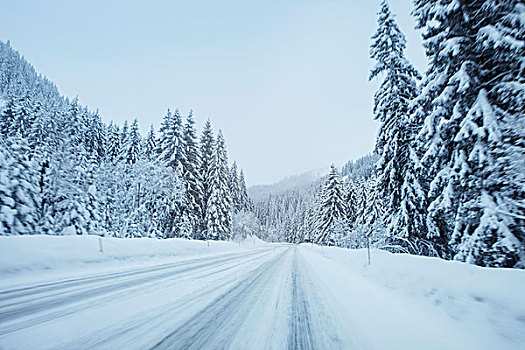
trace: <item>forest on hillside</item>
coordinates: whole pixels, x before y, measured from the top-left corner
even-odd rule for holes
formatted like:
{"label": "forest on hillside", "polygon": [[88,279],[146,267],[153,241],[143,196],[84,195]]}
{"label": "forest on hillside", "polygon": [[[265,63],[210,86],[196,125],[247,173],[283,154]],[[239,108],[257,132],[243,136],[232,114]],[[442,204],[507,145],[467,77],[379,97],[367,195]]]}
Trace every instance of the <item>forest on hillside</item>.
{"label": "forest on hillside", "polygon": [[209,119],[205,125],[199,141],[191,111],[184,119],[178,110],[167,112],[157,133],[152,126],[146,137],[141,136],[136,118],[130,125],[127,121],[121,126],[103,123],[99,114],[79,104],[77,99],[70,100],[61,96],[54,84],[35,72],[34,68],[12,48],[9,43],[0,43],[0,76],[2,101],[0,123],[0,204],[1,208],[0,231],[1,235],[24,234],[90,234],[120,237],[155,237],[164,238],[179,237],[197,239],[231,239],[233,234],[242,234],[232,229],[232,220],[237,216],[242,219],[251,206],[247,194],[243,171],[238,169],[236,163],[229,165],[225,140],[220,130],[215,136]]}

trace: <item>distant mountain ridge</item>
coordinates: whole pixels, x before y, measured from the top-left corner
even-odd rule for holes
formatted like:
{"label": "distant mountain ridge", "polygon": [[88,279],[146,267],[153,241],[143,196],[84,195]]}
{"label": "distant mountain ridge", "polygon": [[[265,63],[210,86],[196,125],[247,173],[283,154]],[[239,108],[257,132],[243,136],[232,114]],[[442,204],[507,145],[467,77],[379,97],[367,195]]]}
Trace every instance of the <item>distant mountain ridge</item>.
{"label": "distant mountain ridge", "polygon": [[[320,168],[307,171],[299,174],[287,176],[275,183],[271,184],[249,186],[248,191],[251,198],[255,201],[264,201],[271,195],[277,196],[289,192],[302,192],[310,189],[318,184],[328,173],[329,167],[324,168]],[[351,180],[355,180],[360,177],[365,178],[370,177],[375,168],[375,164],[378,158],[376,154],[368,154],[355,160],[349,161],[342,166],[340,170],[340,175],[344,181]]]}
{"label": "distant mountain ridge", "polygon": [[327,167],[326,169],[322,168],[310,170],[300,174],[288,176],[273,184],[263,185],[256,185],[248,187],[248,192],[251,198],[255,201],[259,201],[264,200],[271,195],[278,195],[286,192],[295,191],[300,191],[311,186],[328,173],[329,168]]}

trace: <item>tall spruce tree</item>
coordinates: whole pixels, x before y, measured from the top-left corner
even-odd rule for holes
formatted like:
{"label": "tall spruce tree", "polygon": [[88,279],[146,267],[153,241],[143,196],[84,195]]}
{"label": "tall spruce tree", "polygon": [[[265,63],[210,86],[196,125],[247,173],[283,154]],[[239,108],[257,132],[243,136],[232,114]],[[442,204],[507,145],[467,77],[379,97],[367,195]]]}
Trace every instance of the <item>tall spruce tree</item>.
{"label": "tall spruce tree", "polygon": [[423,36],[429,63],[422,95],[418,98],[415,117],[422,125],[419,141],[423,155],[422,160],[429,183],[429,199],[428,220],[429,236],[438,238],[445,244],[450,238],[450,245],[445,253],[458,259],[485,266],[516,266],[524,262],[523,185],[523,175],[517,169],[523,166],[524,150],[523,114],[524,52],[524,7],[521,0],[498,1],[490,0],[470,2],[415,0],[415,13],[419,28],[425,29]]}
{"label": "tall spruce tree", "polygon": [[85,148],[87,153],[89,157],[93,157],[93,158],[98,164],[104,158],[106,150],[106,134],[105,130],[104,125],[101,120],[98,112],[94,113],[88,113],[87,118],[87,124],[85,132]]}
{"label": "tall spruce tree", "polygon": [[243,210],[243,206],[241,196],[241,191],[239,181],[239,177],[237,163],[234,161],[229,171],[229,186],[231,195],[232,203],[232,207],[236,213],[237,212]]}
{"label": "tall spruce tree", "polygon": [[127,120],[125,120],[120,131],[120,138],[121,146],[119,158],[119,161],[123,161],[126,162],[127,160],[128,152],[127,152],[130,147],[129,142],[130,144],[130,131],[129,124]]}
{"label": "tall spruce tree", "polygon": [[108,127],[108,140],[106,148],[106,157],[110,162],[115,163],[118,161],[122,146],[121,144],[119,128],[116,124],[111,123]]}
{"label": "tall spruce tree", "polygon": [[239,175],[239,198],[241,209],[245,211],[249,211],[253,210],[253,205],[251,200],[248,194],[247,187],[246,183],[243,169],[241,169]]}
{"label": "tall spruce tree", "polygon": [[194,124],[193,113],[191,110],[184,126],[184,134],[185,158],[183,164],[183,177],[185,181],[188,201],[189,206],[188,211],[188,217],[194,228],[192,235],[193,238],[201,238],[202,224],[202,210],[203,192],[202,177],[200,171],[200,157],[195,127]]}
{"label": "tall spruce tree", "polygon": [[145,159],[151,161],[155,159],[156,146],[157,142],[155,132],[153,125],[151,125],[148,133],[144,141],[142,148]]}
{"label": "tall spruce tree", "polygon": [[8,140],[0,140],[0,235],[34,234],[37,233],[39,226],[39,207],[41,204],[41,195],[38,186],[38,174],[36,164],[28,159],[29,150],[25,140],[12,138]]}
{"label": "tall spruce tree", "polygon": [[422,216],[418,206],[411,205],[412,211],[404,210],[409,204],[419,199],[413,195],[420,195],[424,193],[416,190],[418,182],[411,178],[407,178],[407,172],[415,166],[413,157],[412,144],[414,133],[410,120],[409,108],[411,101],[417,96],[417,86],[416,81],[419,77],[418,73],[405,57],[404,52],[406,45],[405,37],[397,25],[386,0],[381,3],[378,21],[378,29],[372,38],[373,42],[370,49],[370,56],[377,61],[370,74],[370,80],[383,73],[385,77],[375,95],[374,113],[375,119],[381,123],[376,143],[376,151],[380,157],[377,166],[378,181],[376,189],[384,199],[385,219],[389,224],[389,231],[391,235],[413,240],[417,238],[424,225],[416,225],[421,221],[416,218]]}
{"label": "tall spruce tree", "polygon": [[168,109],[167,113],[163,120],[160,130],[160,138],[157,147],[157,151],[159,155],[159,159],[164,162],[164,164],[175,169],[180,165],[184,164],[186,156],[184,152],[185,150],[183,134],[183,126],[182,119],[178,110],[173,113]]}
{"label": "tall spruce tree", "polygon": [[336,168],[332,165],[327,179],[323,187],[320,203],[319,212],[319,217],[317,220],[318,233],[316,239],[316,243],[323,245],[334,245],[336,242],[336,235],[341,234],[347,230],[347,207],[344,198],[344,191],[343,186]]}
{"label": "tall spruce tree", "polygon": [[[208,209],[208,203],[211,195],[212,181],[212,165],[214,161],[215,145],[215,141],[210,120],[207,120],[204,126],[200,140],[200,157],[201,161],[200,168],[200,173],[202,180],[202,189],[203,193],[202,200],[202,222],[206,231],[207,223],[206,217]],[[204,231],[200,238],[204,239],[208,236]]]}
{"label": "tall spruce tree", "polygon": [[206,222],[206,226],[208,238],[216,240],[223,240],[231,238],[231,221],[232,201],[228,182],[230,177],[228,163],[227,153],[224,139],[220,129],[217,137],[214,156],[210,174],[211,179],[210,184],[210,196],[207,203]]}
{"label": "tall spruce tree", "polygon": [[132,165],[136,163],[139,159],[140,154],[141,150],[141,142],[142,142],[137,119],[134,119],[133,123],[132,123],[128,138],[129,139],[128,144],[127,154],[126,161],[127,163]]}

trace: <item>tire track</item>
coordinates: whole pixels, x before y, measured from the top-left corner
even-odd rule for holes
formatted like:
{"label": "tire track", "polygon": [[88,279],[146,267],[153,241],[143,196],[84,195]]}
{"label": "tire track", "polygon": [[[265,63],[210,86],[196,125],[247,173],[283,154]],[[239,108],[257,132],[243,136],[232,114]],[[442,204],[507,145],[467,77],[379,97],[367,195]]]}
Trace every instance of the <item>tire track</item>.
{"label": "tire track", "polygon": [[236,258],[255,254],[269,250],[265,248],[256,251],[242,254],[235,253],[225,254],[214,257],[207,257],[185,260],[172,263],[157,265],[151,267],[135,269],[122,272],[115,272],[80,278],[70,279],[24,287],[0,291],[0,302],[12,299],[17,299],[26,296],[30,296],[56,290],[59,288],[70,288],[92,283],[97,282],[102,282],[108,280],[114,280],[117,278],[130,277],[153,272],[163,269],[174,268],[204,261],[209,262],[216,260],[221,261],[230,257]]}
{"label": "tire track", "polygon": [[[248,257],[248,262],[257,260],[272,252],[272,250],[262,250],[245,254],[233,254],[210,259],[197,259],[200,263],[196,264],[192,261],[186,261],[184,265],[178,262],[176,267],[170,266],[159,269],[161,272],[148,270],[148,274],[135,274],[143,277],[121,281],[122,277],[130,278],[129,272],[115,277],[116,281],[112,281],[108,284],[98,285],[88,288],[84,288],[66,293],[62,289],[70,290],[71,286],[57,288],[53,295],[42,297],[37,296],[42,293],[34,292],[37,300],[29,303],[13,303],[6,307],[0,308],[0,319],[2,323],[15,322],[0,328],[0,336],[28,327],[89,308],[102,303],[107,299],[115,297],[115,293],[126,292],[129,288],[146,285],[153,285],[168,279],[180,278],[192,273],[206,272],[211,266],[214,270],[224,271],[223,266],[237,262],[239,262],[227,268],[231,268],[246,263]],[[74,304],[65,310],[59,308],[69,304]],[[16,323],[19,318],[23,318],[22,322]],[[29,319],[26,318],[36,314],[36,316]],[[95,302],[91,299],[101,298]],[[97,283],[90,280],[92,285]],[[59,309],[53,313],[53,309]],[[211,274],[207,272],[206,276]]]}
{"label": "tire track", "polygon": [[223,349],[228,348],[243,322],[274,272],[290,249],[287,249],[277,257],[265,263],[254,271],[251,276],[243,280],[213,301],[183,324],[150,348],[154,349],[201,349],[205,348],[212,349]]}
{"label": "tire track", "polygon": [[299,274],[297,258],[297,248],[294,248],[293,264],[291,278],[292,284],[291,309],[292,307],[289,327],[288,346],[288,350],[305,349],[316,349],[312,328],[310,310],[308,301],[305,295]]}

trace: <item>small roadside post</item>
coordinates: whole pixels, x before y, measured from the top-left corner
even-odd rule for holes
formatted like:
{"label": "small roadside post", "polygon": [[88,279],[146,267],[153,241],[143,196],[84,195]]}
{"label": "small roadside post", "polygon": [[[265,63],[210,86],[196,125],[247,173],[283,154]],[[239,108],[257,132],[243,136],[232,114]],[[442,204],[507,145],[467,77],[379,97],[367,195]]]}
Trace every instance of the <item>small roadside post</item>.
{"label": "small roadside post", "polygon": [[369,234],[367,234],[365,235],[367,248],[368,260],[368,265],[372,264],[370,262],[370,249],[369,238]]}
{"label": "small roadside post", "polygon": [[103,246],[102,239],[99,235],[98,239],[99,245],[99,249],[100,253],[103,253]]}

